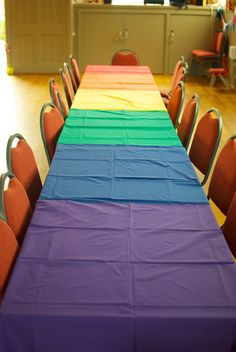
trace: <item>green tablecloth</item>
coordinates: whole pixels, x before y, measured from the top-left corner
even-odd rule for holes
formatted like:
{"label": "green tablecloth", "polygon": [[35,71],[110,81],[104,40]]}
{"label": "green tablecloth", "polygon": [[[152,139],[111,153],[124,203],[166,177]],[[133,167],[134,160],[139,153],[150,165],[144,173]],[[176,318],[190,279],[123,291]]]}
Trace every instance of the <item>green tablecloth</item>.
{"label": "green tablecloth", "polygon": [[177,136],[168,114],[166,111],[131,111],[87,110],[71,109],[68,118],[67,118],[58,142],[60,144],[110,144],[135,145],[158,146],[182,146]]}

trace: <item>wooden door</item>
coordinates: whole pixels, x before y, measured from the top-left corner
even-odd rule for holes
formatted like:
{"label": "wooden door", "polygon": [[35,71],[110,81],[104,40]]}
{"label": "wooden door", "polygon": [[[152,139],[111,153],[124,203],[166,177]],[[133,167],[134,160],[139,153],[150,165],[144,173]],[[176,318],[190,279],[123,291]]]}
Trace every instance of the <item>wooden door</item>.
{"label": "wooden door", "polygon": [[64,61],[68,61],[69,54],[71,53],[71,0],[5,0],[6,20],[6,40],[9,47],[8,60],[8,66],[13,67],[15,73],[41,73],[58,72],[58,68],[62,65]]}

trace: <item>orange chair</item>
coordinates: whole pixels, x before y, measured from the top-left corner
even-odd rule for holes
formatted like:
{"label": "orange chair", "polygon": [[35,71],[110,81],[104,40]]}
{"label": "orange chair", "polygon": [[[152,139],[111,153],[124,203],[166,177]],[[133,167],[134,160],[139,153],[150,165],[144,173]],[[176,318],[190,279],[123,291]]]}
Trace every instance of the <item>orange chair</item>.
{"label": "orange chair", "polygon": [[236,257],[236,193],[234,193],[234,196],[230,205],[229,209],[227,213],[226,219],[222,228],[223,233],[227,243],[234,257]]}
{"label": "orange chair", "polygon": [[113,65],[119,65],[134,66],[138,66],[140,65],[140,61],[137,55],[134,51],[127,49],[122,49],[118,51],[113,55],[111,63]]}
{"label": "orange chair", "polygon": [[208,71],[209,75],[211,78],[210,82],[210,86],[214,86],[216,79],[217,78],[219,77],[220,79],[227,88],[229,88],[227,81],[223,78],[228,75],[228,69],[227,58],[225,54],[224,54],[222,58],[222,67],[214,68],[210,68]]}
{"label": "orange chair", "polygon": [[6,222],[2,219],[0,217],[0,249],[1,247],[0,256],[0,269],[1,267],[0,274],[0,304],[2,299],[9,279],[12,271],[19,248],[16,238],[13,232]]}
{"label": "orange chair", "polygon": [[220,152],[215,165],[210,182],[208,192],[208,199],[211,199],[224,215],[226,215],[233,198],[234,194],[236,190],[236,135],[233,135],[226,143]]}
{"label": "orange chair", "polygon": [[81,77],[77,61],[76,60],[73,56],[74,55],[70,55],[70,62],[72,70],[74,74],[75,79],[77,84],[77,90],[80,84],[81,78]]}
{"label": "orange chair", "polygon": [[222,119],[220,111],[216,109],[212,108],[205,113],[198,123],[193,139],[189,152],[189,156],[191,161],[204,176],[202,183],[203,186],[208,179],[215,156],[220,142],[222,131]]}
{"label": "orange chair", "polygon": [[[185,77],[186,77],[188,67],[187,62],[184,61],[184,57],[182,55],[179,60],[177,62],[175,66],[171,81],[170,88],[167,92],[167,90],[160,90],[161,95],[164,100],[164,102],[168,104],[170,97],[172,91],[180,81],[185,81]],[[166,98],[167,101],[165,101]]]}
{"label": "orange chair", "polygon": [[[6,158],[8,170],[9,171],[14,174],[24,187],[29,198],[32,209],[33,209],[38,198],[42,188],[42,184],[37,166],[32,149],[21,134],[13,134],[8,140],[6,154]],[[16,147],[12,145],[17,141]]]}
{"label": "orange chair", "polygon": [[74,98],[74,93],[70,79],[69,74],[66,72],[61,68],[60,67],[59,71],[61,79],[63,85],[64,91],[67,101],[67,103],[69,107],[70,108],[73,102]]}
{"label": "orange chair", "polygon": [[[8,172],[0,176],[0,183],[0,218],[5,220],[12,230],[15,235],[18,242],[20,244],[22,243],[32,215],[32,211],[28,197],[26,192],[23,186],[12,173]],[[6,180],[9,180],[8,187],[6,188]]]}
{"label": "orange chair", "polygon": [[225,45],[226,39],[223,32],[219,31],[214,33],[210,50],[209,51],[200,49],[196,49],[192,51],[192,55],[191,72],[193,74],[197,74],[199,69],[200,64],[207,62],[211,64],[216,64],[219,68]]}
{"label": "orange chair", "polygon": [[184,82],[180,81],[178,84],[174,89],[172,92],[167,108],[168,113],[170,117],[175,128],[177,128],[179,119],[183,104],[185,95],[185,87]]}
{"label": "orange chair", "polygon": [[49,81],[49,85],[50,95],[52,103],[56,106],[61,113],[65,120],[68,115],[69,113],[69,110],[67,104],[64,99],[62,94],[61,89],[58,83],[52,78]]}
{"label": "orange chair", "polygon": [[197,118],[199,107],[199,98],[198,94],[195,93],[188,101],[185,106],[182,115],[180,123],[178,127],[177,132],[182,144],[185,148],[187,150],[190,142],[195,125]]}
{"label": "orange chair", "polygon": [[43,106],[40,113],[40,124],[41,134],[49,166],[51,162],[55,153],[57,141],[61,132],[62,128],[64,124],[64,119],[59,110],[58,110],[56,106],[50,103],[47,103],[43,105]]}

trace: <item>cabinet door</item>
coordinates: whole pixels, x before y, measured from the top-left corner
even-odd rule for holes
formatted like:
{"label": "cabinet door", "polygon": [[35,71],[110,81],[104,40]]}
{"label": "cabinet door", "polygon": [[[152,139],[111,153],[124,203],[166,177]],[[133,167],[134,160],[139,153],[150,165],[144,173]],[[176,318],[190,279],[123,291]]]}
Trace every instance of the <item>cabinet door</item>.
{"label": "cabinet door", "polygon": [[18,1],[12,0],[5,0],[6,16],[6,30],[7,42],[9,46],[8,65],[14,68],[14,71],[18,73],[34,73],[58,72],[58,68],[62,65],[63,61],[67,61],[71,50],[71,30],[70,26],[71,20],[71,0],[22,0]]}
{"label": "cabinet door", "polygon": [[142,65],[146,65],[150,67],[153,73],[163,73],[164,69],[165,38],[165,15],[159,14],[138,14],[132,13],[134,14],[124,14],[125,21],[124,26],[125,38],[124,47],[134,50],[138,55],[140,59]]}
{"label": "cabinet door", "polygon": [[123,18],[123,14],[105,13],[91,13],[82,13],[79,17],[79,29],[78,27],[79,41],[78,56],[80,64],[80,67],[83,71],[87,64],[110,64],[113,54],[122,47],[122,38]]}
{"label": "cabinet door", "polygon": [[199,15],[189,14],[188,16],[184,15],[174,14],[170,16],[169,40],[168,47],[169,45],[168,66],[168,72],[170,75],[173,71],[175,65],[182,54],[186,60],[191,66],[191,53],[193,49],[201,48],[202,49],[208,49],[211,41],[211,20],[209,15]]}

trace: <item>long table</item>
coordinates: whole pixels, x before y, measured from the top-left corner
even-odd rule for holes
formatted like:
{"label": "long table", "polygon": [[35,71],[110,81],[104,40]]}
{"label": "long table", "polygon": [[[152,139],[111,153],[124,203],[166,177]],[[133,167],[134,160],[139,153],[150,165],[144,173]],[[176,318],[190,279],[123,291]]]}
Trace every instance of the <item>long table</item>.
{"label": "long table", "polygon": [[212,213],[205,195],[188,157],[175,132],[148,67],[88,66],[58,142],[56,152],[17,261],[0,310],[0,352],[7,352],[164,352],[236,352],[236,265]]}

